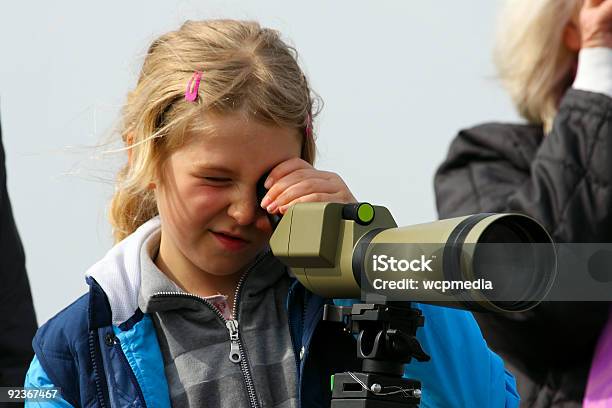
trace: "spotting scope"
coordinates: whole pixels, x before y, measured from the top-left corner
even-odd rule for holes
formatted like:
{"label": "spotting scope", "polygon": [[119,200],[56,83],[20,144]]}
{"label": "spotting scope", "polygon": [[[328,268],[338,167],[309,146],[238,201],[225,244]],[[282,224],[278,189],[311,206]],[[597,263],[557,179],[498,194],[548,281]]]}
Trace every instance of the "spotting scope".
{"label": "spotting scope", "polygon": [[[477,311],[512,312],[528,310],[543,299],[552,286],[556,273],[556,251],[551,238],[544,228],[532,218],[519,214],[478,214],[410,226],[398,227],[387,208],[366,203],[300,203],[290,207],[279,221],[270,240],[271,250],[309,291],[327,298],[365,299],[371,304],[402,300],[436,304]],[[383,302],[377,301],[377,295]]]}
{"label": "spotting scope", "polygon": [[[404,377],[404,366],[414,360],[427,362],[430,358],[417,340],[416,331],[426,323],[422,312],[410,303],[418,302],[478,311],[513,312],[528,310],[541,301],[553,285],[557,266],[556,251],[551,238],[544,228],[532,218],[518,214],[477,214],[399,228],[387,208],[366,203],[298,203],[289,208],[283,216],[267,215],[274,229],[270,242],[271,250],[309,291],[326,298],[360,299],[364,302],[349,306],[325,305],[322,319],[356,335],[356,357],[362,361],[362,370],[357,372],[339,372],[332,376],[331,408],[419,408],[422,394],[420,381]],[[260,201],[266,192],[261,182],[257,191]]]}

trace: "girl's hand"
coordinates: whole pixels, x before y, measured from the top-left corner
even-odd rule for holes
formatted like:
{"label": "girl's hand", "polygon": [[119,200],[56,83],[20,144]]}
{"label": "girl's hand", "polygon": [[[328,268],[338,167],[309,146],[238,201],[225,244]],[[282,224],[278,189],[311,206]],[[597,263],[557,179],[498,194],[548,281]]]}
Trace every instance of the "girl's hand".
{"label": "girl's hand", "polygon": [[349,203],[357,201],[340,176],[335,173],[317,170],[305,161],[299,158],[293,158],[280,163],[271,171],[266,180],[265,187],[269,189],[260,206],[270,213],[279,212],[283,215],[291,205],[302,202],[326,202]]}
{"label": "girl's hand", "polygon": [[580,11],[579,19],[581,43],[581,48],[586,48],[603,47],[612,48],[612,0],[585,0]]}

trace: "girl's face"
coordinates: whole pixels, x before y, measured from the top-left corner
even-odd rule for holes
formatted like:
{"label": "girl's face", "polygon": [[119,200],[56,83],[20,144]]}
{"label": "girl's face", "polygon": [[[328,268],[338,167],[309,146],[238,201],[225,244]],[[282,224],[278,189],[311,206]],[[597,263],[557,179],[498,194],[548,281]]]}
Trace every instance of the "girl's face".
{"label": "girl's face", "polygon": [[260,123],[241,113],[219,115],[206,114],[206,123],[211,127],[205,131],[194,132],[187,137],[184,145],[170,155],[162,167],[161,179],[156,188],[157,205],[162,223],[161,245],[163,249],[164,261],[170,269],[177,268],[193,273],[205,273],[221,276],[232,275],[243,270],[267,244],[272,232],[265,213],[258,205],[256,197],[256,185],[259,178],[276,165],[288,159],[301,156],[301,136],[296,129],[276,127]]}

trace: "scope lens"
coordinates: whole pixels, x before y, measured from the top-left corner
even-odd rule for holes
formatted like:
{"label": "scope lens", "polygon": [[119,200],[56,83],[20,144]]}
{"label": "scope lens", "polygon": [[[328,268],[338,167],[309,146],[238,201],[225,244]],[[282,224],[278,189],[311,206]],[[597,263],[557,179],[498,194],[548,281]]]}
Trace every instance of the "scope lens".
{"label": "scope lens", "polygon": [[554,252],[549,238],[541,226],[529,218],[520,216],[507,216],[495,221],[485,229],[474,248],[473,271],[475,279],[484,279],[492,282],[493,289],[482,292],[484,296],[499,307],[509,310],[522,310],[535,301],[541,301],[545,295],[551,283],[551,276],[554,272],[555,263]]}

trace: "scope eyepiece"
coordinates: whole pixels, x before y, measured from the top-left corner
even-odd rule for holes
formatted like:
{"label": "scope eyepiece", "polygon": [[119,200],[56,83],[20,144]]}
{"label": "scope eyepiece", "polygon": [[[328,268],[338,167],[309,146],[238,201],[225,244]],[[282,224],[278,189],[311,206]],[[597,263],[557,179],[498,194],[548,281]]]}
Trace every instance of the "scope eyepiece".
{"label": "scope eyepiece", "polygon": [[[256,186],[257,206],[259,210],[261,203],[268,191],[269,190],[265,188],[264,184],[270,172],[266,172],[258,181]],[[275,230],[283,215],[277,214],[272,214],[266,211],[266,215],[271,225],[273,231]]]}

